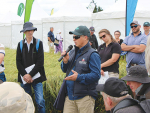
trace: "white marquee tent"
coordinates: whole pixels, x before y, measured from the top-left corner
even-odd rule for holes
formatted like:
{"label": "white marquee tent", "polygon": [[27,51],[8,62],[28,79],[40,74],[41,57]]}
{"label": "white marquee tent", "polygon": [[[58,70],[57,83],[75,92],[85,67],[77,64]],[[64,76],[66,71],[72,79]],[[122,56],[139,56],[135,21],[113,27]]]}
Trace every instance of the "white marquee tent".
{"label": "white marquee tent", "polygon": [[9,12],[4,15],[3,16],[0,21],[0,41],[3,45],[4,43],[4,46],[10,48],[11,46],[11,21],[18,19],[20,19],[20,17],[18,15],[11,12]]}
{"label": "white marquee tent", "polygon": [[[30,22],[34,23],[33,24],[37,29],[38,30],[34,32],[34,37],[39,39],[43,41],[43,31],[42,26],[43,28],[42,22],[42,18],[46,18],[50,16],[40,7],[40,6],[37,1],[38,0],[34,0],[32,7],[31,15],[30,18]],[[23,39],[23,33],[21,33],[19,32],[23,29],[24,19],[24,13],[21,15],[23,16],[21,19],[14,21],[12,21],[12,29],[11,33],[12,31],[12,36],[11,47],[12,49],[16,49],[19,41],[22,39]]]}
{"label": "white marquee tent", "polygon": [[[93,26],[94,26],[96,31],[95,33],[98,37],[98,32],[102,29],[108,29],[111,33],[113,35],[115,30],[120,30],[121,32],[121,38],[124,39],[125,37],[125,18],[126,4],[126,0],[118,0],[117,2],[107,9],[101,12],[93,14],[92,16],[92,20]],[[138,20],[140,22],[141,26],[141,31],[143,31],[143,29],[142,27],[144,22],[146,21],[150,22],[150,10],[149,3],[150,5],[150,0],[138,0],[138,1],[135,14],[134,16],[134,20]],[[99,40],[98,38],[99,43],[103,43]]]}
{"label": "white marquee tent", "polygon": [[[90,27],[91,25],[91,17],[92,13],[87,9],[83,6],[82,5],[78,0],[67,0],[65,4],[54,14],[50,17],[48,18],[44,18],[43,21],[43,43],[46,44],[47,42],[47,35],[50,29],[50,27],[53,27],[54,29],[54,33],[55,37],[58,29],[59,31],[59,28],[62,32],[61,36],[63,37],[64,41],[63,40],[64,48],[65,50],[70,44],[74,45],[72,35],[69,35],[69,31],[73,31],[76,27],[82,25],[87,25],[85,26]],[[47,53],[49,50],[49,49],[48,45],[44,45],[44,49]]]}

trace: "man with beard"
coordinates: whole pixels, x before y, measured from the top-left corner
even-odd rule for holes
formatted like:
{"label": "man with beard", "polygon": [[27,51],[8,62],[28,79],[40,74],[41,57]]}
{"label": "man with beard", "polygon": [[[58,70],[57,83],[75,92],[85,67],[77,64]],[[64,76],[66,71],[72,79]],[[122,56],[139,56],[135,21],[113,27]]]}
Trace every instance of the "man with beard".
{"label": "man with beard", "polygon": [[140,30],[141,26],[138,21],[134,21],[130,24],[132,31],[131,35],[130,35],[126,37],[121,45],[122,51],[127,51],[126,60],[127,64],[126,67],[127,73],[128,71],[131,66],[140,65],[141,65],[145,67],[145,51],[147,40],[147,39],[144,34],[142,34]]}

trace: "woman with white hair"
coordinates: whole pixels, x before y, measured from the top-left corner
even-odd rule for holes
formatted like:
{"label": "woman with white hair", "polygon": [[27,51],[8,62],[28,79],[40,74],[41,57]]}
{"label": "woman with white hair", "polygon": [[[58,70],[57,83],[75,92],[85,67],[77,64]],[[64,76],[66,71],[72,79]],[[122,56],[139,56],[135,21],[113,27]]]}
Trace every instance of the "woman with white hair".
{"label": "woman with white hair", "polygon": [[62,54],[63,48],[63,43],[62,45],[63,39],[61,36],[61,30],[58,30],[56,37],[57,38],[55,39],[59,41],[59,45],[55,46],[56,47],[55,50],[54,54],[55,52],[55,54],[59,52],[59,50]]}

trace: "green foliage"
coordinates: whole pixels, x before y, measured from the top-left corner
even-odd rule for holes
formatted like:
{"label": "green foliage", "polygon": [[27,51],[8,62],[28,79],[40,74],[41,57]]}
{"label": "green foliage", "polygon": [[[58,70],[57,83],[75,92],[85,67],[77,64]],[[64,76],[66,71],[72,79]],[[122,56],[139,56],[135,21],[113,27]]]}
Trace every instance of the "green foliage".
{"label": "green foliage", "polygon": [[[54,51],[49,52],[51,53],[44,53],[44,63],[45,71],[47,79],[47,81],[43,82],[44,97],[45,99],[46,109],[47,113],[62,113],[62,111],[59,111],[53,108],[53,104],[56,98],[62,83],[65,76],[65,73],[62,72],[60,66],[60,62],[58,62],[59,56],[60,58],[60,53],[56,54],[54,54]],[[5,50],[6,54],[4,59],[5,65],[5,72],[7,81],[16,82],[17,82],[18,70],[17,72],[16,63],[16,50],[14,50],[6,48]],[[95,113],[103,113],[105,112],[103,100],[102,96],[99,93],[97,100],[96,98],[95,107]],[[119,62],[120,68],[119,66],[120,73],[120,77],[122,77],[126,75],[126,65],[125,58],[121,57]],[[34,97],[33,95],[33,99],[34,101]],[[34,102],[35,104],[35,101]]]}
{"label": "green foliage", "polygon": [[95,2],[94,1],[94,0],[91,1],[95,4],[95,7],[93,11],[93,13],[96,13],[102,11],[104,10],[99,6],[97,6]]}

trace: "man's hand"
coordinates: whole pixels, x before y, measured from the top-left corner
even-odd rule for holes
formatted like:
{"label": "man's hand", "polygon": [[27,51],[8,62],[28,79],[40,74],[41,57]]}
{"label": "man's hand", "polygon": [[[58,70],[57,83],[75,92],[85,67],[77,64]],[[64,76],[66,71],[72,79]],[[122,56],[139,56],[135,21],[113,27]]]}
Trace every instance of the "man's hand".
{"label": "man's hand", "polygon": [[63,56],[63,61],[66,65],[68,63],[69,57],[69,53],[65,54],[67,53],[65,52],[67,51],[63,51],[61,54],[61,56],[65,55],[66,54],[66,56],[64,58]]}
{"label": "man's hand", "polygon": [[65,80],[76,81],[78,74],[76,71],[72,70],[73,74],[73,75],[66,77]]}
{"label": "man's hand", "polygon": [[104,72],[101,68],[101,75],[104,76]]}
{"label": "man's hand", "polygon": [[33,81],[31,75],[27,74],[23,76],[23,79],[28,83],[32,83]]}

